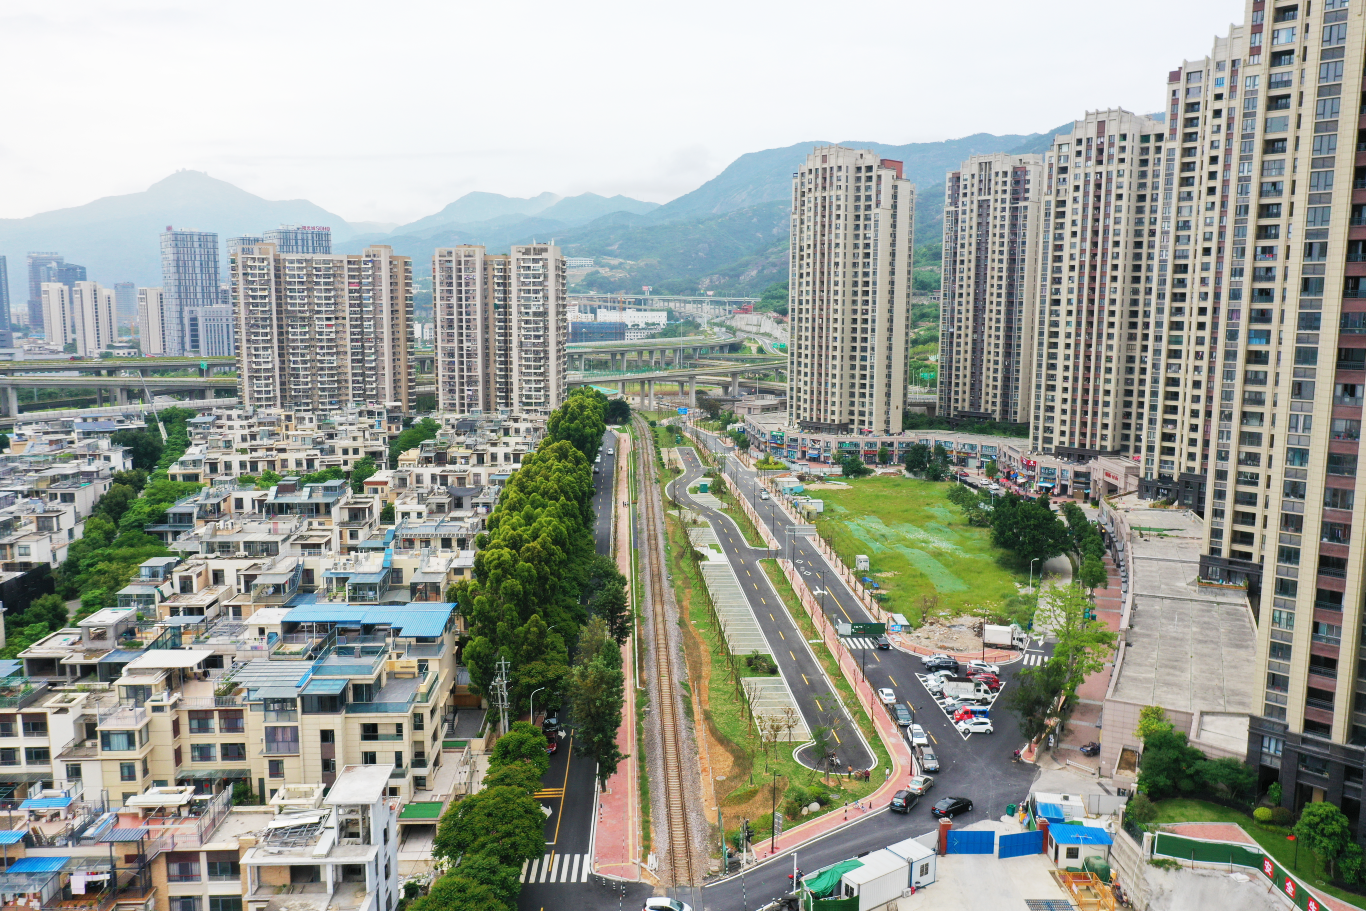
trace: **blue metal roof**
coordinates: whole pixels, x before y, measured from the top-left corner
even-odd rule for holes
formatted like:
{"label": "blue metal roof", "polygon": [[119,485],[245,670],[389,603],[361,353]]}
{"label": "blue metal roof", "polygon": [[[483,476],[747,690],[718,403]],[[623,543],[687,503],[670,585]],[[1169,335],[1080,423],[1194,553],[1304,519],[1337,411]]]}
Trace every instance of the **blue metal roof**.
{"label": "blue metal roof", "polygon": [[1038,802],[1036,807],[1038,815],[1049,820],[1051,822],[1060,823],[1066,819],[1065,812],[1061,806],[1053,803]]}
{"label": "blue metal roof", "polygon": [[283,622],[328,622],[342,624],[360,623],[366,625],[387,624],[400,629],[403,637],[440,637],[457,605],[443,602],[418,602],[399,607],[367,607],[321,603],[294,607],[283,618]]}
{"label": "blue metal roof", "polygon": [[305,686],[300,695],[334,695],[343,692],[349,683],[349,679],[344,677],[330,678],[323,678],[315,677]]}
{"label": "blue metal roof", "polygon": [[51,857],[45,856],[43,857],[27,857],[19,859],[5,869],[4,873],[39,872],[60,872],[71,858],[67,856]]}
{"label": "blue metal roof", "polygon": [[25,834],[25,830],[12,829],[14,830],[0,830],[0,845],[6,845],[15,844],[21,842]]}
{"label": "blue metal roof", "polygon": [[37,809],[49,809],[64,808],[69,806],[73,802],[72,797],[66,797],[38,798],[30,798],[23,800],[19,806],[20,810]]}
{"label": "blue metal roof", "polygon": [[1055,843],[1062,845],[1079,845],[1083,844],[1106,845],[1112,845],[1113,841],[1108,832],[1098,827],[1078,825],[1054,825],[1049,828],[1050,835]]}

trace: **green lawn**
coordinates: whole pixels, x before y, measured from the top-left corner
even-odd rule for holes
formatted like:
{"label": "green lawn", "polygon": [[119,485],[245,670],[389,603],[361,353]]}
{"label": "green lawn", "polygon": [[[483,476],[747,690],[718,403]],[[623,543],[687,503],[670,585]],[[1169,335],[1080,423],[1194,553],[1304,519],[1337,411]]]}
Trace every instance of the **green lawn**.
{"label": "green lawn", "polygon": [[888,594],[881,602],[891,611],[903,614],[915,625],[920,625],[926,610],[945,617],[978,612],[982,606],[998,605],[1028,581],[1011,554],[991,545],[989,529],[970,527],[959,510],[947,501],[948,484],[906,478],[884,477],[848,480],[852,489],[811,491],[811,495],[825,501],[825,512],[817,517],[817,528],[848,566],[855,567],[855,554],[870,556],[871,575]]}
{"label": "green lawn", "polygon": [[1366,896],[1358,895],[1327,885],[1323,866],[1314,853],[1300,846],[1296,865],[1296,844],[1287,839],[1291,829],[1272,826],[1261,826],[1245,815],[1233,809],[1197,800],[1177,798],[1155,803],[1158,813],[1155,824],[1190,822],[1222,822],[1238,825],[1281,865],[1294,871],[1315,888],[1358,907],[1366,908]]}

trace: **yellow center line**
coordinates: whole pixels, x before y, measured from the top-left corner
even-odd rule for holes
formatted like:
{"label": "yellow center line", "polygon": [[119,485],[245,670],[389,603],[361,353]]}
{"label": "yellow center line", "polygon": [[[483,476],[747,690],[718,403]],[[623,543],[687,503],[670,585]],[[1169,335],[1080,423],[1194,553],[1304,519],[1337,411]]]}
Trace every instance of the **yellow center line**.
{"label": "yellow center line", "polygon": [[[803,678],[804,683],[809,686],[810,684],[809,680],[808,679],[805,674],[800,674]],[[817,702],[819,703],[818,699]]]}
{"label": "yellow center line", "polygon": [[776,619],[775,619],[773,614],[770,612],[770,620],[776,623]]}
{"label": "yellow center line", "polygon": [[560,806],[557,816],[554,839],[550,844],[556,844],[558,841],[558,834],[561,820],[563,816],[564,792],[567,786],[570,765],[573,753],[572,745],[573,735],[568,738],[568,743],[569,753],[566,760],[566,766],[564,776],[564,784],[560,789],[561,793],[560,798]]}
{"label": "yellow center line", "polygon": [[751,571],[747,569],[747,575],[753,576]]}
{"label": "yellow center line", "polygon": [[783,630],[778,630],[781,638],[785,641],[785,636],[782,631]]}
{"label": "yellow center line", "polygon": [[789,654],[794,662],[796,661],[795,656],[795,654],[790,650]]}
{"label": "yellow center line", "polygon": [[765,606],[766,604],[766,598],[763,598],[761,595],[761,601]]}
{"label": "yellow center line", "polygon": [[928,736],[933,743],[937,745],[937,740],[934,736],[933,734],[929,734]]}
{"label": "yellow center line", "polygon": [[876,661],[877,660],[879,664],[880,662],[880,658],[875,652],[874,656]]}
{"label": "yellow center line", "polygon": [[838,734],[832,731],[832,734],[838,743],[842,743],[842,742],[838,736]]}
{"label": "yellow center line", "polygon": [[890,681],[893,685],[895,687],[899,686],[892,676],[890,675],[889,674],[889,679]]}

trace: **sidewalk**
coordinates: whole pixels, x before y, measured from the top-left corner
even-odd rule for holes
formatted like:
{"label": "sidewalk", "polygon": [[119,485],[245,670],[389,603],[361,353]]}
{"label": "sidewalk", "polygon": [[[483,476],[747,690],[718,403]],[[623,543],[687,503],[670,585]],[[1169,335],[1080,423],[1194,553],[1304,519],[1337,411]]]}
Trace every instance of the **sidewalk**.
{"label": "sidewalk", "polygon": [[[623,669],[626,682],[622,722],[617,733],[617,747],[626,758],[619,763],[616,773],[608,779],[606,792],[599,794],[593,849],[594,872],[633,882],[640,881],[640,831],[642,820],[639,805],[639,765],[635,705],[636,684],[635,655],[636,640],[632,635],[623,647]],[[618,567],[627,578],[628,604],[631,597],[631,551],[629,506],[621,505],[629,500],[629,465],[631,442],[629,435],[619,435],[617,442],[617,466],[615,510],[616,520],[615,548]]]}

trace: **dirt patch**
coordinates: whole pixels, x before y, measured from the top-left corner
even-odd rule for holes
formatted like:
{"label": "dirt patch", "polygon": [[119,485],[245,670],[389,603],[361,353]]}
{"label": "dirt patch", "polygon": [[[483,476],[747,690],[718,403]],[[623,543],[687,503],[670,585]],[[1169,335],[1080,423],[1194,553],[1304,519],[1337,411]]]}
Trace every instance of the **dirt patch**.
{"label": "dirt patch", "polygon": [[981,634],[982,622],[980,618],[969,615],[962,615],[954,618],[946,618],[927,616],[924,625],[903,635],[914,643],[938,650],[957,652],[963,652],[981,648],[983,643]]}

